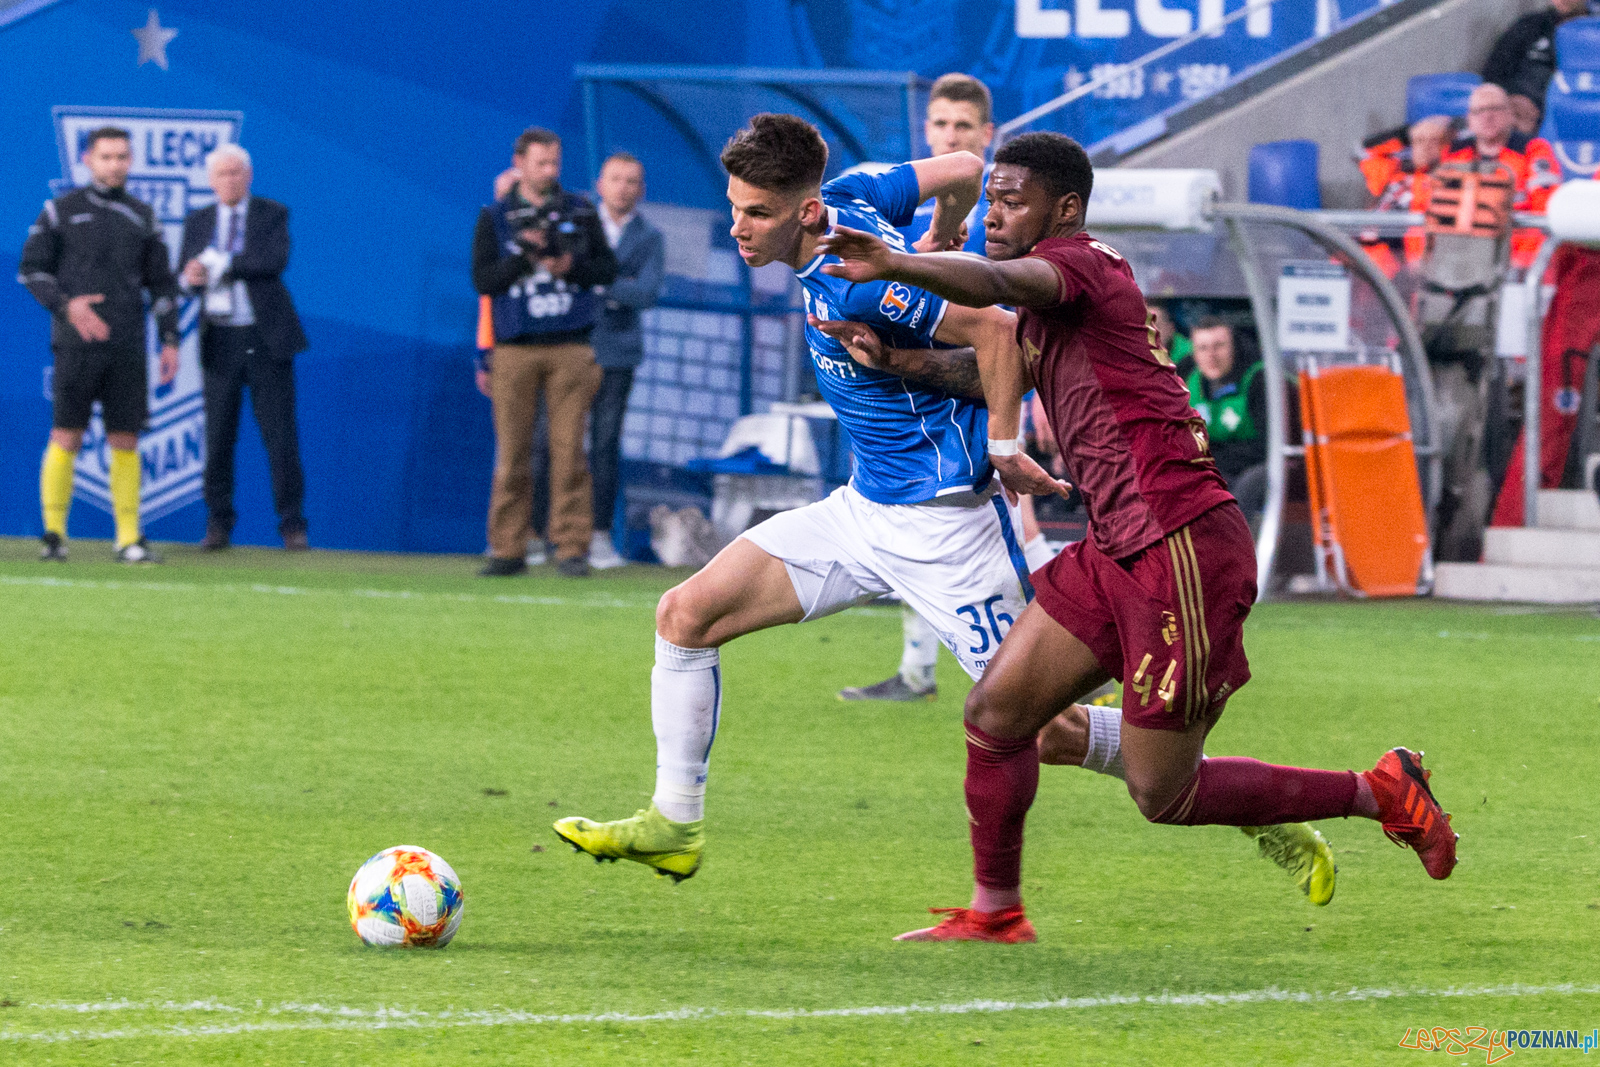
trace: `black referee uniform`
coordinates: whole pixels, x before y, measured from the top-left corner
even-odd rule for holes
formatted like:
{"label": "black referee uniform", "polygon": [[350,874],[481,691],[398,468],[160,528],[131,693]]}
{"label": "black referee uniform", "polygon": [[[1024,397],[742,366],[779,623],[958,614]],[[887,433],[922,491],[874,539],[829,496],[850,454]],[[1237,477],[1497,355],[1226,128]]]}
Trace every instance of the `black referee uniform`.
{"label": "black referee uniform", "polygon": [[[125,191],[89,185],[48,201],[30,230],[19,263],[19,280],[52,315],[51,347],[56,361],[53,379],[53,427],[78,431],[87,428],[93,401],[100,400],[107,433],[142,433],[148,414],[148,381],[144,291],[148,291],[163,346],[178,344],[178,290],[160,228],[150,207]],[[93,309],[109,328],[109,338],[102,342],[85,342],[66,316],[69,299],[91,293],[105,296]]]}

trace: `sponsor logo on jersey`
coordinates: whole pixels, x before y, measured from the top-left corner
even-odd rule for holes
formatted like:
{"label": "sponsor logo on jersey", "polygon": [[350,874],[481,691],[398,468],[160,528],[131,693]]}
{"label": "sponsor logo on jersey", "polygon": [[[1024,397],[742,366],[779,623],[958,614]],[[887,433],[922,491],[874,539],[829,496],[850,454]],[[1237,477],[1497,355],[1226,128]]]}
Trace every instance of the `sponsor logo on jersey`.
{"label": "sponsor logo on jersey", "polygon": [[879,308],[880,312],[893,321],[898,321],[910,310],[912,299],[911,291],[901,283],[890,283],[885,290]]}
{"label": "sponsor logo on jersey", "polygon": [[[63,178],[50,184],[54,196],[89,182],[89,173],[81,161],[90,131],[108,124],[129,130],[132,161],[126,190],[151,206],[176,270],[183,220],[188,212],[214,202],[206,166],[207,158],[219,145],[238,142],[243,115],[235,111],[58,106],[52,110]],[[141,517],[148,522],[201,500],[205,441],[199,342],[200,301],[186,298],[180,302],[180,354],[178,375],[169,385],[159,385],[158,365],[160,346],[154,318],[147,320],[146,332],[149,369],[149,421],[139,444],[142,469]],[[109,484],[110,457],[98,404],[76,463],[75,496],[108,513],[112,511]],[[44,392],[48,400],[51,393],[48,370]]]}

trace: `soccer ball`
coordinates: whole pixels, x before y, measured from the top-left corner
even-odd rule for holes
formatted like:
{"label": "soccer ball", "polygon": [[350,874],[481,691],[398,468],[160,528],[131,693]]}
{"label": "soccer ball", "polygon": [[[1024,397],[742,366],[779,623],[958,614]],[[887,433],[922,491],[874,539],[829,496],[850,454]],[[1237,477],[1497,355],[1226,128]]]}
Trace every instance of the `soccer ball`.
{"label": "soccer ball", "polygon": [[455,936],[463,915],[463,895],[458,875],[442,858],[418,846],[401,845],[384,850],[363,863],[350,884],[347,899],[351,925],[365,943],[375,946],[400,947],[444,947]]}

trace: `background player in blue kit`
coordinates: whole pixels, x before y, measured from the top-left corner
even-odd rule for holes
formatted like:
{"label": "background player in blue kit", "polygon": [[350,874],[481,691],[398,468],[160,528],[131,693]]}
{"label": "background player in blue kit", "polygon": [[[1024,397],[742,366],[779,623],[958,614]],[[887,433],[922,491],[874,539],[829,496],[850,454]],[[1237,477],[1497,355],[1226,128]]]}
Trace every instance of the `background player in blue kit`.
{"label": "background player in blue kit", "polygon": [[[995,482],[996,467],[1015,493],[1067,491],[1006,440],[990,460],[989,420],[1015,434],[1020,414],[1020,384],[1005,414],[942,388],[857,363],[845,345],[812,323],[806,336],[820,390],[849,434],[857,457],[852,482],[822,501],[774,517],[744,533],[701,571],[663,596],[657,608],[656,664],[652,674],[652,717],[658,744],[657,777],[652,806],[629,819],[601,824],[576,816],[554,824],[561,838],[601,859],[633,859],[682,880],[700,867],[706,771],[722,708],[718,646],[749,632],[822,617],[892,591],[925,618],[975,679],[1032,595],[1014,510]],[[852,174],[821,186],[828,148],[814,127],[793,115],[758,115],[729,142],[722,155],[739,252],[750,266],[783,261],[797,272],[810,316],[823,323],[845,320],[868,325],[890,349],[926,349],[936,344],[971,346],[980,361],[1000,362],[1014,345],[1014,316],[998,308],[970,309],[898,283],[853,284],[823,273],[817,243],[835,224],[873,232],[898,249],[906,248],[900,232],[922,201],[935,199],[929,240],[945,246],[955,239],[979,195],[983,160],[964,151],[903,164],[879,175]]]}
{"label": "background player in blue kit", "polygon": [[[963,73],[950,73],[937,78],[931,87],[924,126],[924,136],[933,157],[964,151],[986,160],[996,129],[992,120],[992,99],[987,87],[978,79]],[[983,192],[965,219],[966,239],[960,246],[937,249],[918,246],[919,251],[960,250],[979,255],[985,255],[986,237],[984,219],[988,209],[988,198]],[[930,232],[935,206],[930,202],[917,207],[910,223],[901,229],[908,243],[915,245]]]}

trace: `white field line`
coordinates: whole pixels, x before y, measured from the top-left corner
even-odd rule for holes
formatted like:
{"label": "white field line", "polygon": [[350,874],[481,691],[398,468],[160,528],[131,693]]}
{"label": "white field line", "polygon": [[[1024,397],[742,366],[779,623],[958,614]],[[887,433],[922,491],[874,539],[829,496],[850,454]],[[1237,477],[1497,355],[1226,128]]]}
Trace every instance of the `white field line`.
{"label": "white field line", "polygon": [[[435,593],[407,590],[312,587],[261,583],[243,584],[204,584],[154,581],[73,579],[48,576],[30,577],[0,574],[0,586],[56,587],[74,589],[123,590],[190,594],[209,591],[290,597],[317,596],[341,599],[364,599],[501,604],[590,608],[654,609],[655,600],[631,600],[613,597],[573,597],[518,595],[484,595],[465,593]],[[1438,639],[1456,641],[1568,641],[1586,643],[1600,642],[1600,632],[1569,635],[1521,634],[1495,634],[1479,631],[1439,630],[1433,635]],[[1289,627],[1294,630],[1324,634],[1359,634],[1364,637],[1385,636],[1416,636],[1410,632],[1343,627]],[[849,613],[869,616],[900,617],[900,607],[863,606],[849,609]]]}
{"label": "white field line", "polygon": [[484,595],[356,588],[326,588],[258,583],[246,584],[203,584],[145,581],[66,579],[51,577],[26,577],[0,574],[0,585],[178,593],[223,592],[292,597],[309,596],[361,599],[438,601],[594,608],[655,608],[654,600],[628,600],[612,597],[566,597],[519,595]]}
{"label": "white field line", "polygon": [[[487,595],[356,588],[308,587],[260,583],[244,584],[206,584],[144,581],[69,579],[46,576],[31,577],[0,575],[0,585],[108,590],[123,590],[188,594],[210,591],[291,597],[306,596],[359,599],[432,601],[590,608],[655,609],[656,600],[630,600],[612,597],[570,597],[518,595]],[[899,617],[899,608],[857,607],[851,613]]]}
{"label": "white field line", "polygon": [[27,1009],[92,1016],[120,1012],[178,1015],[209,1012],[242,1019],[235,1021],[94,1030],[0,1031],[0,1041],[51,1043],[98,1040],[227,1036],[263,1032],[335,1030],[440,1029],[463,1027],[530,1026],[619,1023],[632,1025],[717,1019],[786,1020],[981,1014],[1039,1011],[1078,1011],[1120,1007],[1211,1008],[1259,1004],[1339,1004],[1401,999],[1566,997],[1600,995],[1600,985],[1510,985],[1404,989],[1364,988],[1328,992],[1269,989],[1226,993],[1085,996],[1023,1002],[980,1000],[946,1004],[881,1005],[824,1009],[746,1009],[686,1008],[643,1014],[616,1012],[551,1014],[506,1009],[421,1011],[392,1008],[366,1009],[318,1004],[287,1003],[269,1007],[240,1008],[215,1001],[145,1003],[122,1000],[85,1003],[26,1004]]}

